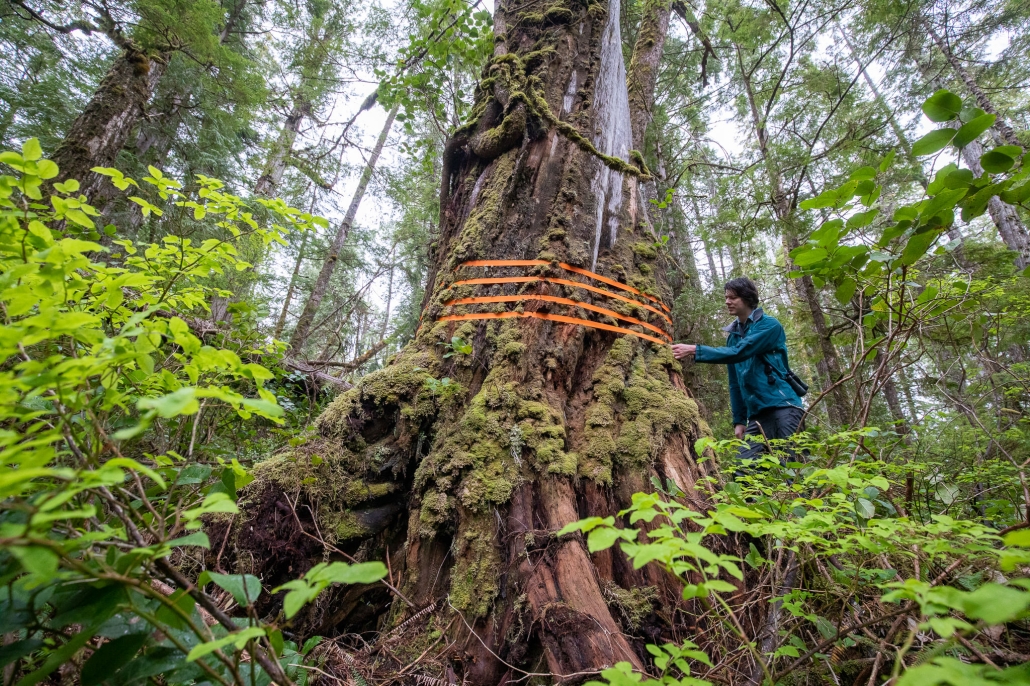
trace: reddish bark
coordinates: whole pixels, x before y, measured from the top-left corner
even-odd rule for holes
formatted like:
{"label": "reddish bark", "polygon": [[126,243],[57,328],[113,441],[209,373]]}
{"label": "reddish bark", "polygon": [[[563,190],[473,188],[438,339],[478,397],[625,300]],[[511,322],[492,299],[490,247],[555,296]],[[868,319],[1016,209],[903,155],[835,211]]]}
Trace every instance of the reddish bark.
{"label": "reddish bark", "polygon": [[[387,365],[338,398],[317,422],[318,436],[305,447],[263,463],[243,500],[244,512],[236,531],[237,567],[260,574],[268,586],[293,577],[323,558],[317,538],[330,538],[334,550],[363,559],[390,558],[393,603],[382,587],[330,591],[297,622],[306,631],[321,634],[391,627],[431,604],[448,630],[443,657],[471,685],[507,684],[544,671],[554,681],[579,681],[620,660],[644,669],[649,659],[643,644],[677,636],[669,619],[687,612],[674,579],[652,567],[634,571],[619,550],[589,555],[581,535],[554,536],[566,524],[588,516],[615,516],[652,478],[674,481],[698,510],[708,504],[697,482],[708,473],[691,448],[707,431],[668,347],[592,328],[537,319],[437,322],[445,314],[484,311],[445,304],[455,297],[541,293],[617,308],[605,297],[552,282],[455,287],[455,281],[484,275],[483,268],[461,267],[468,260],[527,259],[547,261],[547,267],[490,269],[490,275],[534,274],[567,278],[562,262],[589,269],[596,251],[596,273],[661,297],[667,293],[631,172],[614,177],[622,196],[609,192],[599,214],[595,180],[605,164],[568,130],[560,131],[552,116],[582,132],[595,132],[597,121],[602,30],[608,19],[603,5],[536,17],[500,7],[495,27],[503,27],[502,45],[484,74],[495,80],[477,90],[477,122],[458,131],[448,148],[440,236],[429,281],[422,324],[414,340]],[[627,626],[612,589],[655,588],[653,612],[640,628]],[[525,310],[588,318],[597,316],[575,307],[528,300]],[[444,354],[453,335],[470,343],[472,354]],[[636,318],[666,325],[647,309],[623,304]],[[599,233],[600,224],[618,231]]]}

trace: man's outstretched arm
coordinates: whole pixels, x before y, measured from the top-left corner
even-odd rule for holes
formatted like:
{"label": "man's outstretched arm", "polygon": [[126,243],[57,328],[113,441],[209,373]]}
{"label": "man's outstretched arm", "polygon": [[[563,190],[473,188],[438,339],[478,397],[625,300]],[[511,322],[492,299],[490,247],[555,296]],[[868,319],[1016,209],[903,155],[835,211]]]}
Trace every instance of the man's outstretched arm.
{"label": "man's outstretched arm", "polygon": [[695,361],[705,363],[720,363],[733,364],[766,352],[773,350],[781,334],[782,329],[777,323],[763,319],[753,325],[747,336],[741,339],[733,345],[717,347],[698,345],[695,351]]}

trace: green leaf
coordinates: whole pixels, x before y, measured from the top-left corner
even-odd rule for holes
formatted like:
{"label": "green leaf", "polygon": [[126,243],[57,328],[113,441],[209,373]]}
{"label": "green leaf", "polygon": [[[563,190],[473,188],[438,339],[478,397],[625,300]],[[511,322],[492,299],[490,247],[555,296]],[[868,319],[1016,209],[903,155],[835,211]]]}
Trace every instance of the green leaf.
{"label": "green leaf", "polygon": [[110,677],[119,669],[131,660],[147,641],[147,633],[136,633],[113,639],[101,646],[82,667],[81,676],[81,686],[93,686],[100,683]]}
{"label": "green leaf", "polygon": [[232,633],[222,638],[195,646],[187,655],[186,660],[192,662],[225,646],[232,644],[238,649],[242,650],[248,641],[261,636],[265,634],[265,630],[258,627],[251,627],[241,631]]}
{"label": "green leaf", "polygon": [[871,519],[875,514],[875,504],[864,498],[860,498],[856,501],[855,508],[857,513],[865,519]]}
{"label": "green leaf", "polygon": [[42,159],[37,162],[37,172],[39,177],[46,180],[54,178],[58,175],[59,171],[57,164],[50,160],[44,160]]}
{"label": "green leaf", "polygon": [[210,549],[210,542],[206,533],[202,531],[198,531],[183,537],[178,538],[168,541],[167,545],[171,547],[184,547],[189,546]]}
{"label": "green leaf", "polygon": [[588,551],[591,553],[610,548],[615,542],[621,538],[622,532],[618,529],[609,526],[595,529],[588,534],[587,543]]}
{"label": "green leaf", "polygon": [[819,209],[834,206],[840,198],[840,193],[836,190],[831,189],[823,192],[814,198],[806,200],[800,203],[801,209]]}
{"label": "green leaf", "polygon": [[984,170],[990,173],[1002,173],[1008,170],[1015,164],[1015,160],[1010,156],[1003,153],[996,149],[986,153],[980,157],[980,163]]}
{"label": "green leaf", "polygon": [[992,114],[985,114],[971,120],[959,128],[952,142],[955,146],[960,148],[964,147],[976,139],[994,124],[996,117]]}
{"label": "green leaf", "polygon": [[22,156],[25,161],[36,161],[41,159],[42,155],[42,148],[37,138],[31,138],[22,143]]}
{"label": "green leaf", "polygon": [[922,106],[922,110],[931,121],[938,122],[945,122],[955,118],[962,111],[962,100],[956,95],[946,90],[942,89],[937,91],[924,102]]}
{"label": "green leaf", "polygon": [[340,562],[334,562],[318,572],[314,580],[332,583],[359,584],[371,584],[385,577],[388,570],[382,562],[370,562],[351,564]]}
{"label": "green leaf", "polygon": [[857,284],[853,278],[846,278],[837,288],[835,292],[835,297],[841,304],[845,305],[850,302],[857,288]]}
{"label": "green leaf", "polygon": [[852,180],[861,181],[874,179],[876,175],[876,169],[871,166],[866,166],[855,170],[849,175],[849,179]]}
{"label": "green leaf", "polygon": [[954,138],[957,132],[953,129],[948,128],[932,131],[925,135],[915,142],[912,147],[912,154],[915,156],[925,156],[933,154],[945,148]]}
{"label": "green leaf", "polygon": [[245,606],[253,602],[260,596],[262,589],[260,581],[255,575],[231,575],[209,572],[210,580],[230,593],[240,606]]}
{"label": "green leaf", "polygon": [[738,588],[729,582],[717,579],[706,580],[704,584],[707,589],[718,592],[733,593],[739,590]]}
{"label": "green leaf", "polygon": [[[162,604],[155,613],[157,620],[177,629],[182,630],[187,629],[189,625],[181,615],[168,605]],[[172,605],[188,617],[192,614],[195,606],[195,601],[193,597],[183,589],[178,589],[168,598]]]}
{"label": "green leaf", "polygon": [[199,411],[199,404],[196,398],[196,388],[187,387],[157,398],[143,398],[138,401],[137,406],[143,410],[155,410],[159,417],[170,418],[180,415],[191,415]]}
{"label": "green leaf", "polygon": [[827,251],[822,248],[813,248],[806,246],[802,246],[790,252],[791,258],[798,267],[805,267],[813,265],[821,261],[827,257]]}
{"label": "green leaf", "polygon": [[1013,531],[1005,535],[1003,539],[1004,545],[1011,547],[1017,547],[1030,548],[1030,528],[1025,528],[1019,530]]}
{"label": "green leaf", "polygon": [[880,209],[873,209],[867,211],[854,214],[848,219],[846,225],[847,229],[852,230],[860,228],[863,228],[871,223],[878,213]]}
{"label": "green leaf", "polygon": [[1030,592],[1018,590],[1009,586],[992,583],[988,583],[963,597],[961,603],[961,607],[966,616],[973,619],[980,619],[991,625],[998,625],[1022,618],[1030,604]]}

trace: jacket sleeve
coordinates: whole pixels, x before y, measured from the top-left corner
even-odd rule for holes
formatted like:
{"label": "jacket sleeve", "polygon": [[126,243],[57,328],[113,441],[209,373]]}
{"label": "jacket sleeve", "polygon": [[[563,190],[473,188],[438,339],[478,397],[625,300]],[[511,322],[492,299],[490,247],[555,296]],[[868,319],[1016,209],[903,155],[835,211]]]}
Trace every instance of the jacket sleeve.
{"label": "jacket sleeve", "polygon": [[741,424],[746,425],[748,414],[739,386],[734,364],[728,364],[727,369],[729,377],[729,386],[732,415],[734,425]]}
{"label": "jacket sleeve", "polygon": [[764,317],[753,324],[750,333],[731,346],[714,347],[698,345],[695,354],[695,361],[705,363],[720,363],[733,364],[775,349],[778,340],[782,330],[779,324],[770,318]]}

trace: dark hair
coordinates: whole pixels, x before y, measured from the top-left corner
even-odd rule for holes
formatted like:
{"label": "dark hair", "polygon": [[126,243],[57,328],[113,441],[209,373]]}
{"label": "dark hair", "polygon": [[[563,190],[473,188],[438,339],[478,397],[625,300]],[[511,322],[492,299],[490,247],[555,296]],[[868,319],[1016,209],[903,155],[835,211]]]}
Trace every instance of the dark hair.
{"label": "dark hair", "polygon": [[753,309],[758,307],[759,301],[759,296],[757,288],[753,281],[746,277],[737,277],[726,282],[723,290],[732,292],[738,297],[742,299],[747,305]]}

